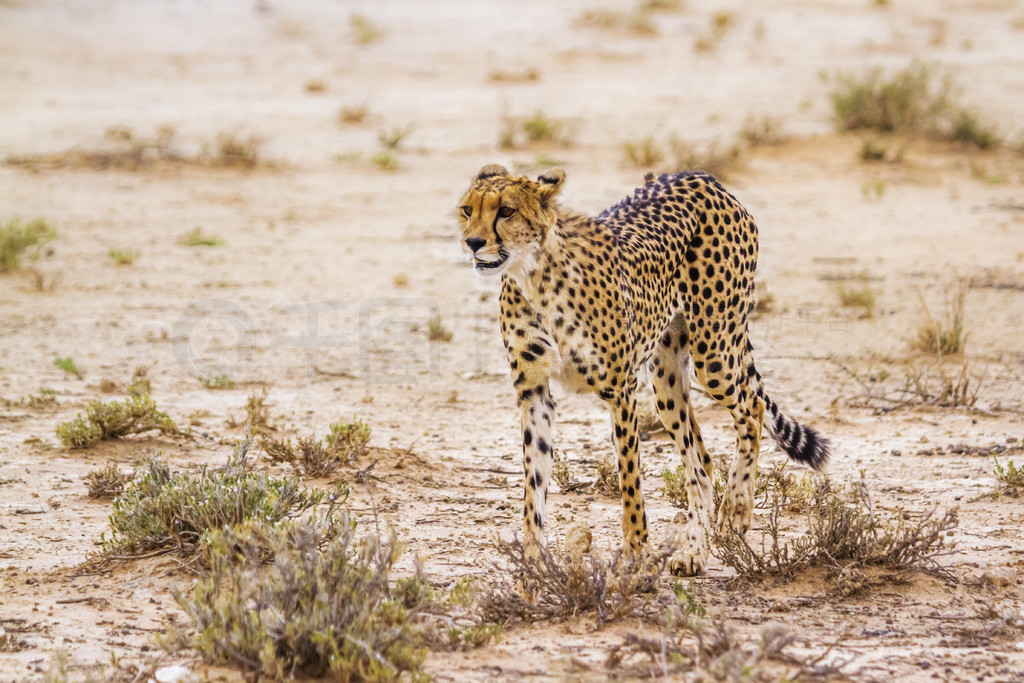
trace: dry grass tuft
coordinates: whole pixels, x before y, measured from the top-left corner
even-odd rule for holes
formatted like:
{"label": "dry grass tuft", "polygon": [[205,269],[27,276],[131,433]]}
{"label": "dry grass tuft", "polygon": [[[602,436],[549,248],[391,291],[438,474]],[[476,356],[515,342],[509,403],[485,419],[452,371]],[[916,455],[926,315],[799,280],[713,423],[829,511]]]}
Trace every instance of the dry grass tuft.
{"label": "dry grass tuft", "polygon": [[811,566],[825,567],[839,592],[848,594],[861,588],[868,582],[864,571],[870,567],[878,568],[892,578],[917,570],[948,578],[953,572],[938,563],[939,558],[952,552],[946,535],[958,525],[957,510],[948,510],[939,516],[934,509],[915,519],[899,510],[894,515],[883,515],[875,511],[865,485],[861,481],[847,488],[837,487],[827,478],[816,483],[807,505],[808,534],[784,543],[781,539],[780,518],[785,502],[779,490],[772,492],[760,551],[754,550],[742,536],[727,528],[713,536],[713,551],[717,557],[737,570],[739,576],[744,579],[789,578],[798,570]]}
{"label": "dry grass tuft", "polygon": [[89,472],[83,478],[88,488],[88,498],[112,498],[120,494],[125,486],[133,477],[132,473],[121,472],[115,462],[109,462],[106,466]]}
{"label": "dry grass tuft", "polygon": [[56,238],[56,232],[45,219],[37,218],[24,223],[21,218],[16,216],[10,218],[0,226],[0,274],[18,268],[22,256],[28,251],[31,259],[37,258],[44,244]]}
{"label": "dry grass tuft", "polygon": [[261,150],[264,140],[259,136],[253,133],[244,134],[235,131],[217,135],[216,143],[217,155],[213,161],[215,166],[253,168],[260,163]]}
{"label": "dry grass tuft", "polygon": [[450,342],[453,337],[453,333],[444,325],[440,316],[434,316],[428,319],[428,339],[432,341]]}
{"label": "dry grass tuft", "polygon": [[765,116],[758,118],[749,115],[740,132],[741,139],[750,147],[778,145],[784,143],[787,138],[781,129],[780,119],[769,116]]}
{"label": "dry grass tuft", "polygon": [[269,458],[276,463],[288,463],[296,473],[305,477],[316,478],[323,477],[333,473],[343,466],[351,464],[364,452],[371,435],[371,430],[368,424],[357,419],[350,423],[335,423],[330,426],[330,432],[323,443],[312,437],[297,439],[294,446],[290,440],[275,440],[263,439],[262,445]]}
{"label": "dry grass tuft", "polygon": [[670,142],[674,158],[674,167],[677,172],[688,171],[702,171],[711,175],[720,180],[727,178],[730,172],[734,170],[739,162],[741,154],[740,147],[733,145],[722,149],[716,142],[712,142],[702,149],[677,138],[673,138]]}
{"label": "dry grass tuft", "polygon": [[642,140],[624,143],[623,147],[626,158],[635,166],[641,168],[651,168],[656,166],[662,162],[665,158],[665,154],[651,136],[648,136]]}
{"label": "dry grass tuft", "polygon": [[[660,575],[673,549],[663,549],[631,558],[618,553],[606,560],[591,554],[572,554],[543,549],[540,559],[528,558],[520,541],[494,540],[493,545],[503,563],[496,566],[497,582],[482,588],[477,607],[485,620],[505,624],[520,621],[530,622],[574,616],[592,612],[600,622],[607,622],[638,613],[653,599],[647,595],[655,589]],[[535,595],[535,601],[526,600],[517,586],[522,586]]]}
{"label": "dry grass tuft", "polygon": [[130,249],[111,248],[108,252],[108,256],[118,265],[131,265],[140,256],[140,252],[136,250]]}
{"label": "dry grass tuft", "polygon": [[862,317],[867,318],[873,317],[874,310],[876,303],[876,297],[874,291],[868,286],[868,278],[867,274],[861,274],[855,279],[856,284],[841,280],[835,282],[835,291],[841,306],[847,308],[858,308],[862,310]]}
{"label": "dry grass tuft", "polygon": [[345,105],[340,108],[338,114],[338,120],[339,124],[350,125],[355,125],[364,122],[369,112],[368,107],[363,103],[358,105]]}
{"label": "dry grass tuft", "polygon": [[624,12],[602,9],[587,10],[579,16],[576,23],[582,27],[629,32],[638,35],[649,36],[658,34],[658,28],[649,10],[642,6],[633,12]]}
{"label": "dry grass tuft", "polygon": [[922,296],[921,301],[927,320],[918,328],[916,338],[911,341],[911,347],[916,351],[944,356],[962,353],[966,345],[968,334],[964,323],[965,301],[969,285],[966,280],[961,280],[953,294],[945,317],[937,320],[932,314]]}

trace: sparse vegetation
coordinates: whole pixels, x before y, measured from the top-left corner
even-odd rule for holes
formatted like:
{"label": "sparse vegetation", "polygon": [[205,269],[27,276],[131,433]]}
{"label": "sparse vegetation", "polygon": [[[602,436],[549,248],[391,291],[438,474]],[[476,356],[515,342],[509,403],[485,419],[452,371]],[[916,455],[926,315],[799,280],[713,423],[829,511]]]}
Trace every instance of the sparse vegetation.
{"label": "sparse vegetation", "polygon": [[372,434],[372,430],[369,424],[353,416],[352,422],[340,422],[330,424],[328,433],[325,440],[330,449],[338,453],[344,460],[348,461],[356,458],[363,454]]}
{"label": "sparse vegetation", "polygon": [[635,166],[641,168],[651,168],[656,166],[664,160],[665,156],[663,152],[650,135],[642,140],[638,141],[624,143],[624,151],[627,159]]}
{"label": "sparse vegetation", "polygon": [[297,477],[276,478],[254,470],[246,457],[252,437],[245,437],[222,468],[201,467],[197,470],[172,473],[169,466],[158,452],[146,455],[138,467],[135,478],[114,501],[109,521],[109,532],[101,536],[101,546],[105,557],[135,556],[162,550],[188,556],[199,551],[204,534],[218,530],[230,529],[247,522],[251,523],[250,530],[269,532],[275,525],[326,501],[339,506],[347,496],[347,489],[339,489],[330,494],[304,488]]}
{"label": "sparse vegetation", "polygon": [[[501,623],[520,621],[535,621],[575,616],[592,611],[599,622],[608,622],[638,612],[646,602],[644,596],[656,587],[659,576],[673,549],[667,548],[633,557],[625,557],[619,552],[607,560],[589,553],[558,552],[547,548],[542,549],[539,560],[528,558],[520,541],[495,540],[492,545],[502,561],[495,568],[496,583],[482,588],[477,607],[485,620]],[[517,585],[526,589],[536,597],[532,602],[524,597]]]}
{"label": "sparse vegetation", "polygon": [[326,92],[327,88],[326,83],[320,79],[310,79],[304,85],[304,90],[309,93],[318,94]]}
{"label": "sparse vegetation", "polygon": [[534,82],[540,80],[540,72],[535,68],[528,68],[521,71],[513,71],[495,70],[491,71],[488,77],[491,82],[507,83],[528,82]]}
{"label": "sparse vegetation", "polygon": [[873,130],[883,133],[893,133],[911,138],[926,137],[933,139],[954,141],[986,149],[999,143],[995,131],[980,122],[977,113],[954,102],[952,79],[944,70],[921,62],[915,62],[886,78],[881,69],[875,69],[862,76],[839,74],[834,78],[835,86],[830,95],[836,121],[841,131]]}
{"label": "sparse vegetation", "polygon": [[83,477],[88,489],[88,498],[112,498],[120,494],[125,486],[132,478],[131,473],[121,471],[115,462],[109,462],[106,466],[93,470]]}
{"label": "sparse vegetation", "polygon": [[401,143],[412,131],[412,125],[402,127],[395,127],[389,130],[378,132],[378,140],[382,145],[388,149],[397,149]]}
{"label": "sparse vegetation", "polygon": [[740,136],[748,146],[753,147],[775,145],[781,144],[786,140],[786,136],[782,133],[780,119],[769,116],[758,117],[748,116],[740,132]]}
{"label": "sparse vegetation", "polygon": [[384,31],[378,26],[362,15],[358,14],[352,14],[349,18],[349,23],[356,41],[359,45],[368,45],[381,39],[384,35]]}
{"label": "sparse vegetation", "polygon": [[83,379],[83,374],[77,366],[71,357],[65,357],[63,358],[57,358],[53,361],[53,365],[67,374],[72,375],[78,379]]}
{"label": "sparse vegetation", "polygon": [[816,483],[807,505],[808,534],[789,541],[781,541],[780,516],[785,506],[784,489],[777,487],[770,491],[768,516],[763,522],[764,530],[761,552],[755,551],[743,537],[730,529],[724,529],[713,537],[713,551],[722,561],[736,569],[741,578],[753,579],[771,576],[780,579],[790,578],[800,569],[814,565],[826,567],[839,592],[849,593],[862,588],[868,580],[864,570],[870,566],[894,575],[918,570],[949,578],[951,572],[936,561],[951,552],[947,533],[957,527],[957,512],[951,509],[939,515],[935,509],[915,518],[901,511],[889,516],[875,510],[864,482],[859,482],[845,489],[824,478]]}
{"label": "sparse vegetation", "polygon": [[289,464],[298,475],[310,478],[324,477],[334,472],[343,464],[343,460],[334,449],[326,447],[323,442],[311,436],[306,438],[299,437],[294,445],[288,440],[263,440],[263,448],[272,462]]}
{"label": "sparse vegetation", "polygon": [[225,243],[223,239],[219,237],[210,235],[205,235],[200,227],[196,227],[195,229],[178,239],[178,244],[191,247],[202,246],[221,246]]}
{"label": "sparse vegetation", "polygon": [[623,31],[640,35],[656,35],[659,31],[649,10],[641,5],[635,12],[622,12],[604,9],[587,10],[578,17],[577,24],[584,27]]}
{"label": "sparse vegetation", "polygon": [[541,110],[536,110],[533,115],[522,121],[521,128],[529,142],[556,142],[562,144],[570,144],[571,138],[567,124],[563,121],[556,120],[549,117]]}
{"label": "sparse vegetation", "polygon": [[1019,489],[1024,489],[1024,466],[1020,467],[1016,467],[1012,459],[1004,466],[1000,464],[997,457],[993,456],[995,464],[994,474],[997,480],[1005,487]]}
{"label": "sparse vegetation", "polygon": [[453,333],[444,325],[440,315],[429,318],[427,322],[428,326],[428,339],[432,341],[450,342],[453,337]]}
{"label": "sparse vegetation", "polygon": [[918,328],[916,336],[911,342],[911,347],[916,351],[944,356],[963,353],[969,335],[964,322],[965,300],[969,286],[966,280],[961,280],[954,291],[945,316],[939,320],[935,318],[922,297],[921,302],[927,320]]}
{"label": "sparse vegetation", "polygon": [[339,123],[349,125],[361,124],[366,118],[369,112],[368,107],[364,104],[359,105],[346,105],[341,107],[338,114],[338,119]]}
{"label": "sparse vegetation", "polygon": [[737,166],[741,153],[740,147],[734,145],[722,149],[717,142],[710,143],[702,150],[691,144],[673,137],[670,144],[674,157],[674,166],[677,171],[703,171],[721,180],[725,178]]}
{"label": "sparse vegetation", "polygon": [[391,171],[397,170],[399,165],[396,158],[389,151],[382,151],[374,154],[371,158],[371,162],[378,168],[382,170]]}
{"label": "sparse vegetation", "polygon": [[734,14],[727,10],[721,10],[713,13],[711,27],[709,33],[698,37],[694,43],[694,49],[698,52],[710,52],[714,50],[722,39],[731,29],[734,26],[735,20]]}
{"label": "sparse vegetation", "polygon": [[848,308],[858,308],[862,310],[862,317],[869,318],[873,316],[876,300],[874,291],[869,287],[867,274],[862,274],[855,279],[856,285],[842,279],[835,282],[835,290],[841,306]]}
{"label": "sparse vegetation", "polygon": [[108,256],[116,263],[119,265],[131,265],[139,257],[140,252],[136,250],[130,249],[111,248],[108,252]]}
{"label": "sparse vegetation", "polygon": [[208,389],[215,390],[227,390],[235,388],[235,381],[225,374],[220,374],[213,377],[207,377],[201,376],[197,379],[202,385]]}
{"label": "sparse vegetation", "polygon": [[608,457],[603,457],[597,463],[597,478],[592,485],[594,490],[609,496],[617,497],[621,496],[618,471],[614,458]]}
{"label": "sparse vegetation", "polygon": [[236,131],[218,134],[216,141],[217,156],[215,158],[216,165],[227,167],[253,168],[259,164],[262,146],[264,141],[261,137],[253,133],[245,134]]}
{"label": "sparse vegetation", "polygon": [[15,216],[10,218],[0,226],[0,274],[18,268],[21,258],[27,251],[32,250],[29,254],[32,259],[37,258],[42,246],[56,237],[56,232],[45,219],[38,218],[25,222],[20,218]]}
{"label": "sparse vegetation", "polygon": [[56,435],[65,446],[71,448],[87,448],[102,440],[114,439],[154,431],[166,434],[178,433],[177,427],[168,415],[158,409],[149,392],[148,380],[143,377],[136,380],[129,386],[125,400],[106,402],[95,400],[89,403],[84,414],[80,413],[72,420],[56,426]]}
{"label": "sparse vegetation", "polygon": [[413,577],[392,580],[391,575],[402,548],[393,531],[356,534],[356,522],[340,511],[267,525],[261,521],[211,532],[207,547],[209,566],[189,594],[177,596],[178,603],[195,624],[195,635],[184,641],[211,663],[228,664],[256,674],[282,680],[298,674],[344,680],[394,681],[423,679],[420,668],[428,649],[467,649],[484,645],[501,634],[498,624],[481,624],[468,617],[452,593],[446,601],[432,586],[419,567]]}
{"label": "sparse vegetation", "polygon": [[756,302],[753,311],[756,315],[765,315],[774,312],[776,304],[776,297],[772,292],[768,291],[766,282],[762,280],[755,281],[755,286]]}
{"label": "sparse vegetation", "polygon": [[[245,409],[245,418],[243,422],[250,434],[257,434],[272,431],[277,431],[277,428],[270,423],[270,412],[269,407],[266,403],[267,397],[267,392],[265,388],[258,392],[252,392],[247,398]],[[228,427],[237,427],[240,423],[230,416],[228,422]]]}

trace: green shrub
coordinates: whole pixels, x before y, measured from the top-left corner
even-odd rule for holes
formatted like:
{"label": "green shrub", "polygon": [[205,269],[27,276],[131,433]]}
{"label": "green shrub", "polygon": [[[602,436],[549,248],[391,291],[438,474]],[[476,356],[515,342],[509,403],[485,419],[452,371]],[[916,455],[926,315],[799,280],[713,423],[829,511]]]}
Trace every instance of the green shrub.
{"label": "green shrub", "polygon": [[[269,528],[323,502],[327,496],[326,492],[304,488],[297,477],[276,478],[253,470],[247,457],[251,436],[241,441],[223,468],[212,469],[204,466],[195,471],[172,472],[158,452],[144,458],[134,479],[114,502],[109,521],[109,535],[105,533],[101,539],[102,550],[108,555],[137,555],[164,549],[173,550],[183,555],[193,554],[200,546],[200,541],[205,532],[236,526],[253,519]],[[335,505],[347,498],[347,489],[341,488],[331,494]]]}
{"label": "green shrub", "polygon": [[108,256],[119,265],[130,265],[139,257],[140,253],[139,251],[131,249],[127,249],[111,248],[108,252]]}
{"label": "green shrub", "polygon": [[1020,467],[1015,466],[1014,462],[1010,460],[1005,467],[999,463],[997,458],[993,456],[995,463],[995,476],[1000,483],[1007,487],[1024,489],[1024,466]]}
{"label": "green shrub", "polygon": [[57,358],[53,361],[53,365],[66,373],[73,375],[78,379],[82,379],[83,375],[76,365],[72,358],[67,357],[65,358]]}
{"label": "green shrub", "polygon": [[33,255],[37,256],[42,245],[56,238],[56,233],[45,219],[37,218],[25,223],[18,217],[12,217],[0,226],[0,274],[18,267],[21,257],[26,250],[35,247]]}
{"label": "green shrub", "polygon": [[80,413],[71,421],[58,425],[55,431],[56,435],[65,446],[72,448],[87,448],[102,440],[121,438],[125,436],[155,431],[167,434],[177,433],[177,426],[166,413],[159,411],[149,393],[148,380],[141,376],[132,383],[124,400],[107,402],[96,400],[89,403],[84,414]]}
{"label": "green shrub", "polygon": [[111,498],[120,494],[123,490],[125,484],[132,479],[132,474],[120,471],[116,463],[110,461],[107,466],[93,470],[83,477],[88,489],[88,497],[93,498]]}

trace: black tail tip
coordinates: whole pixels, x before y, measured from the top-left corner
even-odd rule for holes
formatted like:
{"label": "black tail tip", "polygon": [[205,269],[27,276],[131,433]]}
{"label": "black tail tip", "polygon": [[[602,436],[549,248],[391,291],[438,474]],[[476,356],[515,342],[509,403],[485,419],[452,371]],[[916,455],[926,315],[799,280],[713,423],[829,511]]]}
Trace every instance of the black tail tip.
{"label": "black tail tip", "polygon": [[810,427],[802,426],[804,438],[799,451],[789,452],[789,456],[793,459],[804,463],[817,471],[822,471],[829,460],[830,454],[830,441]]}

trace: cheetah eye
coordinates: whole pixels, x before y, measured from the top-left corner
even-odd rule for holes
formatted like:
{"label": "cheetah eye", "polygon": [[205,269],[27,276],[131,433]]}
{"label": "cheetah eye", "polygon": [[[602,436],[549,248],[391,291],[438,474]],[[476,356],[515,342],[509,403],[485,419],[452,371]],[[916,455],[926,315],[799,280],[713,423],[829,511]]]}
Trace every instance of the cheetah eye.
{"label": "cheetah eye", "polygon": [[502,218],[507,218],[515,213],[515,208],[507,206],[503,206],[498,210],[498,215]]}
{"label": "cheetah eye", "polygon": [[467,219],[471,217],[473,210],[472,206],[466,205],[461,207],[460,206],[460,211],[463,217],[467,218]]}

